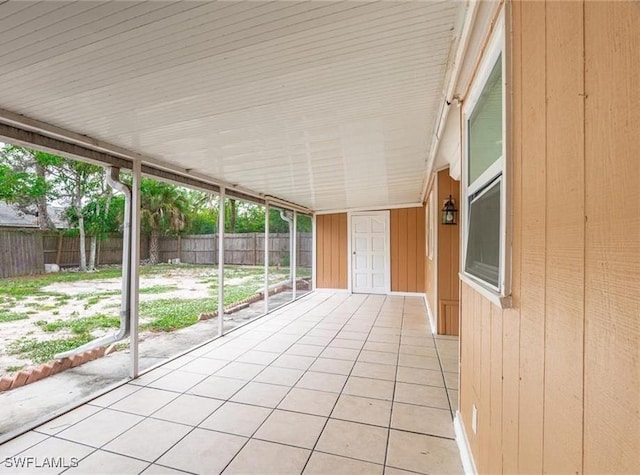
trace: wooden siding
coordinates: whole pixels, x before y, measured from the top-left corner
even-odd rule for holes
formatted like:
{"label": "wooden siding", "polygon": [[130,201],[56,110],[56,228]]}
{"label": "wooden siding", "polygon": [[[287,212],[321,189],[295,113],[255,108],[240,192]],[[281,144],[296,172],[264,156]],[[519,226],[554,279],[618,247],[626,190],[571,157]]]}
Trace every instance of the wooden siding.
{"label": "wooden siding", "polygon": [[422,207],[390,209],[391,290],[403,292],[423,292],[425,285],[424,279],[425,275],[425,209]]}
{"label": "wooden siding", "polygon": [[318,215],[316,218],[317,240],[316,277],[316,288],[348,289],[347,274],[348,257],[347,253],[347,213],[337,213],[335,214]]}
{"label": "wooden siding", "polygon": [[[633,2],[508,2],[511,50],[508,59],[511,77],[510,198],[513,308],[501,310],[464,283],[461,290],[461,369],[460,410],[476,466],[480,473],[635,473],[640,465],[640,290],[640,170],[637,157],[640,144],[637,127],[640,122],[640,93],[636,87],[640,79],[640,7]],[[477,434],[471,430],[472,405],[479,409]]]}
{"label": "wooden siding", "polygon": [[441,208],[451,194],[458,208],[460,201],[460,184],[449,176],[449,169],[438,171],[437,177],[438,185],[437,189],[438,199],[436,209],[438,213],[437,261],[438,269],[438,282],[437,289],[439,309],[444,309],[446,304],[447,314],[438,313],[438,334],[458,335],[458,322],[459,280],[458,276],[459,268],[459,235],[460,225],[445,225],[441,223]]}

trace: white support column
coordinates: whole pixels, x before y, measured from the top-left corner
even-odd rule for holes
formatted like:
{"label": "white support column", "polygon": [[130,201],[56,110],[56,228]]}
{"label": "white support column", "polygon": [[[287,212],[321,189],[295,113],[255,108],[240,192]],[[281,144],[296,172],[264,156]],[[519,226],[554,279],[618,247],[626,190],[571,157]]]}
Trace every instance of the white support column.
{"label": "white support column", "polygon": [[290,229],[290,233],[293,235],[293,239],[291,240],[292,246],[290,250],[290,272],[292,280],[293,287],[292,292],[292,300],[295,300],[297,297],[297,211],[293,210],[293,220],[292,229]]}
{"label": "white support column", "polygon": [[316,253],[317,245],[317,225],[316,214],[313,214],[312,219],[312,290],[315,291],[316,289],[316,285],[317,277],[316,273],[317,265],[317,251]]}
{"label": "white support column", "polygon": [[264,313],[267,314],[269,309],[269,217],[270,209],[269,202],[265,202],[265,223],[264,246],[264,309]]}
{"label": "white support column", "polygon": [[219,197],[218,231],[218,303],[218,335],[222,336],[224,332],[224,281],[225,239],[225,188],[221,186]]}
{"label": "white support column", "polygon": [[139,374],[139,344],[138,340],[139,314],[139,287],[140,245],[140,207],[141,199],[140,195],[141,175],[141,162],[137,160],[133,162],[132,171],[131,210],[131,256],[130,277],[129,281],[130,287],[130,355],[131,359],[130,368],[130,374],[131,378],[136,378]]}

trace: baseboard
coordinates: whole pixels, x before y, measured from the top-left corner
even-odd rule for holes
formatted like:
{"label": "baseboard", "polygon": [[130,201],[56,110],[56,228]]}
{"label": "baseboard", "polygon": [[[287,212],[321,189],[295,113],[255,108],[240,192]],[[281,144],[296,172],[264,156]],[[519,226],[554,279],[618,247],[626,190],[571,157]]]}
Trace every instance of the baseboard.
{"label": "baseboard", "polygon": [[470,475],[476,475],[477,471],[467,437],[462,417],[460,412],[456,410],[456,415],[454,419],[454,425],[455,437],[459,450],[461,460],[465,474]]}
{"label": "baseboard", "polygon": [[437,334],[437,327],[433,313],[430,307],[430,305],[426,294],[423,294],[424,299],[427,311],[427,314],[431,329],[433,335]]}

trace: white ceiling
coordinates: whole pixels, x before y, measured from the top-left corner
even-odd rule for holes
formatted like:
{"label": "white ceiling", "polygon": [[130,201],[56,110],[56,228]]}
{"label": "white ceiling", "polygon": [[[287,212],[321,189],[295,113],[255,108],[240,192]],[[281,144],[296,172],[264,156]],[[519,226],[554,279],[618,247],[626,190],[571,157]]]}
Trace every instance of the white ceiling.
{"label": "white ceiling", "polygon": [[12,1],[0,3],[0,107],[185,168],[317,210],[368,207],[419,202],[434,122],[441,107],[445,73],[465,3],[453,1],[238,2]]}

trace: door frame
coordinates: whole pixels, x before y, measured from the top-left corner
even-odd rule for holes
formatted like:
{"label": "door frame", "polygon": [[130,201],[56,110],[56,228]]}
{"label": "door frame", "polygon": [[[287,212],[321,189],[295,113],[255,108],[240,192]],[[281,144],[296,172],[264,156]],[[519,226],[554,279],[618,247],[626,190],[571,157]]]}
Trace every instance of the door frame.
{"label": "door frame", "polygon": [[386,232],[385,239],[385,290],[379,294],[391,294],[391,280],[390,243],[390,210],[377,210],[375,211],[351,211],[347,212],[347,232],[348,278],[348,289],[349,293],[353,293],[353,272],[352,229],[353,224],[352,219],[355,216],[383,216],[385,220],[385,228]]}

